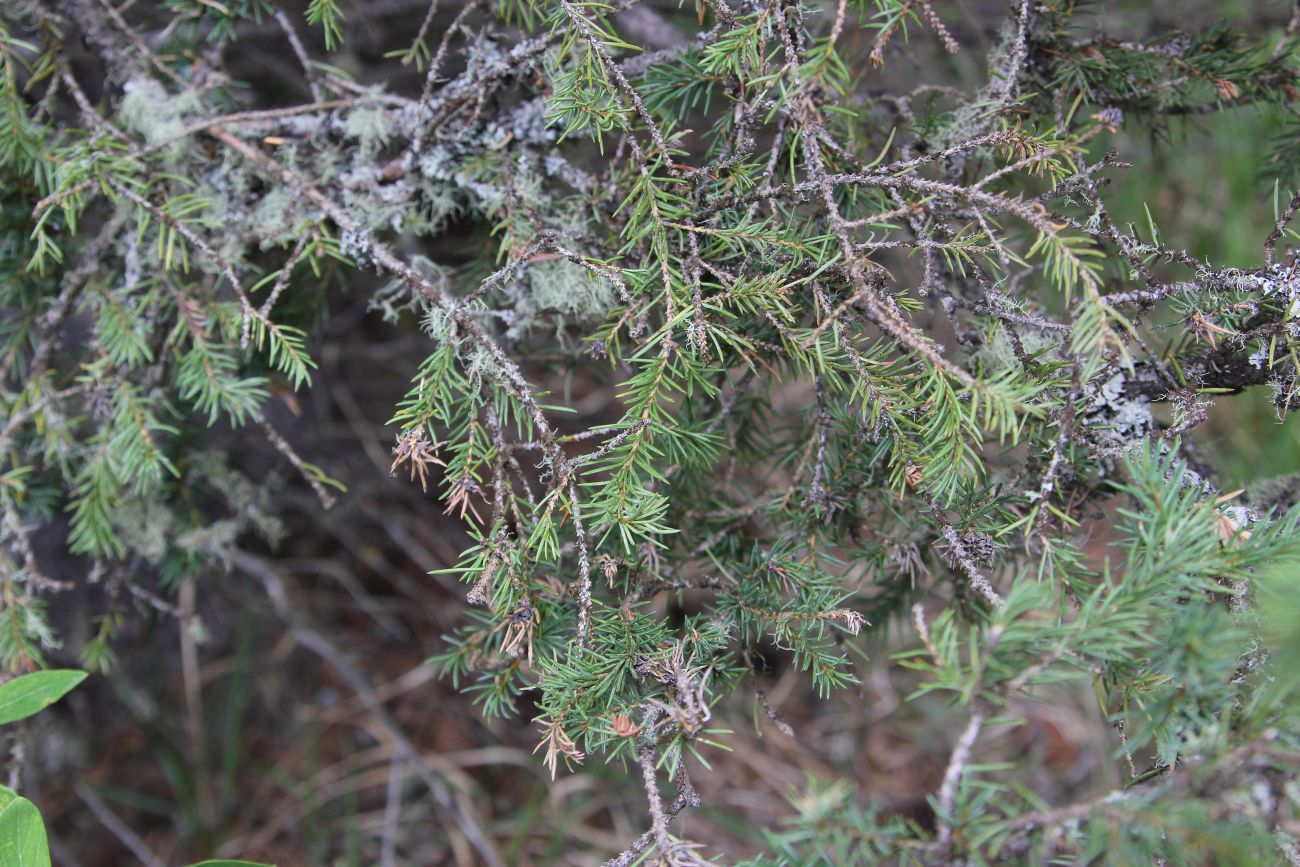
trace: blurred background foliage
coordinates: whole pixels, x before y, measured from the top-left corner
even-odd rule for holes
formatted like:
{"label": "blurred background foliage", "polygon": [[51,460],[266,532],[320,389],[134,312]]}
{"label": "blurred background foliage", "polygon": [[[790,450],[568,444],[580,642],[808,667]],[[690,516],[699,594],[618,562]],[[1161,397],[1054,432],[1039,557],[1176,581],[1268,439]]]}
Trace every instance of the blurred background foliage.
{"label": "blurred background foliage", "polygon": [[[1175,119],[1162,130],[1128,129],[1098,148],[1115,147],[1134,168],[1109,190],[1108,201],[1118,222],[1145,225],[1147,208],[1166,238],[1175,238],[1199,259],[1241,269],[1258,265],[1258,238],[1266,235],[1275,221],[1275,179],[1283,191],[1296,179],[1289,173],[1269,174],[1270,160],[1290,126],[1275,111],[1244,106],[1200,117]],[[1194,439],[1205,447],[1207,455],[1231,491],[1261,479],[1300,472],[1300,421],[1294,414],[1280,421],[1266,389],[1254,389],[1216,403],[1206,424],[1196,429]],[[1172,336],[1184,326],[1173,321],[1163,326]]]}
{"label": "blurred background foliage", "polygon": [[[1237,268],[1254,268],[1259,262],[1258,240],[1271,229],[1287,191],[1300,181],[1299,163],[1287,155],[1300,152],[1295,118],[1270,106],[1245,105],[1198,116],[1167,118],[1154,126],[1129,120],[1119,132],[1092,141],[1088,159],[1097,160],[1112,146],[1133,168],[1107,189],[1106,202],[1118,224],[1145,227],[1148,210],[1163,235],[1205,262]],[[1246,486],[1258,480],[1300,472],[1300,421],[1294,415],[1280,422],[1266,390],[1258,388],[1217,403],[1206,422],[1193,433],[1230,490]],[[1096,23],[1101,33],[1163,32],[1217,24],[1255,29],[1262,16],[1282,23],[1288,3],[1190,1],[1185,3],[1110,2],[1091,4],[1092,22],[1082,15],[1081,24]],[[1171,321],[1164,325],[1172,337],[1183,325]]]}

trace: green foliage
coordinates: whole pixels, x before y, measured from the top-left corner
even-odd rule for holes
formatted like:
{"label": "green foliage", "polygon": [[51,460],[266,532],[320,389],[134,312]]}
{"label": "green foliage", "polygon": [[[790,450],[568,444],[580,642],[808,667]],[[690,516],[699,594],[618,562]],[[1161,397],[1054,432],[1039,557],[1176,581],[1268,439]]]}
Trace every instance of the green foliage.
{"label": "green foliage", "polygon": [[335,50],[342,43],[344,17],[343,4],[336,0],[310,0],[305,14],[307,22],[313,25],[319,25],[322,29],[327,50]]}
{"label": "green foliage", "polygon": [[[0,863],[17,867],[50,867],[51,861],[48,841],[42,817],[34,804],[8,788],[0,786]],[[21,676],[0,685],[0,724],[12,723],[32,716],[55,702],[78,685],[87,676],[85,672],[73,670],[45,670]]]}
{"label": "green foliage", "polygon": [[[388,422],[396,436],[391,467],[461,520],[472,542],[448,573],[467,584],[468,612],[434,661],[490,717],[530,714],[550,774],[599,758],[644,781],[651,829],[617,863],[707,864],[668,824],[698,800],[689,775],[729,745],[728,715],[760,690],[769,658],[825,701],[884,674],[950,731],[928,824],[858,800],[849,782],[811,780],[753,864],[1265,862],[1294,844],[1295,793],[1276,785],[1300,754],[1294,590],[1300,511],[1281,493],[1227,494],[1196,441],[1213,400],[1234,407],[1253,389],[1283,418],[1300,406],[1296,197],[1276,184],[1274,210],[1242,261],[1208,261],[1147,213],[1141,229],[1116,216],[1126,129],[1167,136],[1171,119],[1257,107],[1289,117],[1300,81],[1295,33],[1209,29],[1118,38],[1073,0],[1013,4],[987,53],[988,83],[970,93],[953,86],[946,55],[966,52],[951,4],[894,0],[845,4],[705,3],[661,22],[682,37],[665,53],[624,34],[626,3],[512,0],[460,6],[441,34],[437,7],[392,56],[421,76],[350,75],[368,49],[321,65],[278,8],[262,0],[170,0],[155,10],[74,0],[102,86],[90,100],[59,16],[28,0],[0,10],[0,625],[0,661],[14,673],[63,654],[47,613],[65,587],[41,570],[46,548],[60,548],[165,614],[175,590],[228,565],[255,574],[244,547],[281,540],[273,460],[328,508],[343,488],[272,423],[283,410],[322,423],[337,402],[352,429],[365,430],[353,396],[335,396],[316,359],[354,362],[337,348],[342,309],[381,311],[383,334],[428,342],[417,358],[379,353],[411,382]],[[1057,700],[1081,688],[1093,695],[1121,789],[1055,804],[1026,755],[999,763],[995,741],[1027,703]],[[224,68],[245,23],[273,17],[284,31],[302,79],[252,94]],[[124,617],[115,602],[88,625],[83,663],[111,672]],[[6,683],[19,713],[74,684],[53,670]],[[337,0],[311,0],[302,17],[334,52],[349,14]],[[929,79],[889,93],[903,40]]]}
{"label": "green foliage", "polygon": [[49,848],[43,821],[34,803],[4,787],[0,787],[0,858],[4,864],[16,867],[50,867],[51,863]]}
{"label": "green foliage", "polygon": [[915,825],[900,818],[883,816],[875,809],[862,810],[854,805],[851,787],[841,781],[827,782],[810,779],[807,788],[791,798],[795,813],[781,829],[763,829],[771,854],[738,863],[744,867],[835,867],[884,863],[912,865],[925,863],[918,854],[909,853],[909,843],[924,832]]}
{"label": "green foliage", "polygon": [[21,676],[0,685],[0,724],[11,723],[31,716],[55,702],[86,678],[86,672],[71,670],[45,670]]}

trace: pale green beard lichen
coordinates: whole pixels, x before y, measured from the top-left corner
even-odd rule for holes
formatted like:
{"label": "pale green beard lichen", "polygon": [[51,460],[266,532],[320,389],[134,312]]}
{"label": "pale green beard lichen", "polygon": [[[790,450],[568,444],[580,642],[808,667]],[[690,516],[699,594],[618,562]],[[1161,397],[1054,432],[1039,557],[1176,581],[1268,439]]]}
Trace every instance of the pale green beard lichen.
{"label": "pale green beard lichen", "polygon": [[296,216],[296,197],[292,191],[284,187],[276,187],[267,193],[249,213],[249,223],[263,240],[261,246],[265,249],[291,239],[293,235],[293,220]]}
{"label": "pale green beard lichen", "polygon": [[519,318],[510,332],[512,337],[518,337],[547,313],[560,314],[557,330],[565,317],[585,321],[602,318],[617,305],[618,300],[614,288],[610,283],[578,265],[563,258],[535,263],[527,269],[527,289],[520,297],[515,309]]}
{"label": "pale green beard lichen", "polygon": [[[394,323],[399,321],[403,312],[417,312],[420,317],[421,326],[430,337],[438,343],[449,338],[452,321],[447,312],[416,292],[404,281],[394,279],[377,290],[368,305],[368,309],[380,311],[386,321]],[[423,256],[416,255],[411,258],[411,266],[423,275],[438,292],[443,293],[450,291],[454,270]]]}
{"label": "pale green beard lichen", "polygon": [[[1015,353],[1014,345],[1004,326],[999,323],[993,326],[991,335],[986,341],[972,356],[973,360],[983,364],[990,373],[996,373],[1015,368],[1021,364]],[[1050,360],[1060,360],[1060,341],[1048,333],[1035,330],[1031,328],[1024,328],[1019,332],[1020,342],[1026,355],[1038,362]]]}
{"label": "pale green beard lichen", "polygon": [[[279,475],[274,473],[255,482],[246,475],[230,466],[226,455],[212,450],[195,455],[191,461],[191,471],[224,499],[239,530],[252,529],[274,547],[285,534],[284,522],[275,514],[274,498],[282,484]],[[223,522],[217,521],[210,530],[217,536],[203,536],[203,531],[193,538],[225,538],[227,531],[217,527]]]}
{"label": "pale green beard lichen", "polygon": [[172,95],[159,83],[152,79],[133,79],[123,86],[124,96],[120,104],[119,113],[124,126],[141,134],[151,145],[177,136],[186,128],[185,117],[203,111],[201,99],[190,90]]}
{"label": "pale green beard lichen", "polygon": [[363,105],[348,112],[344,121],[344,131],[347,136],[357,140],[359,145],[359,155],[362,160],[369,160],[380,150],[387,145],[390,137],[390,127],[391,121],[388,111],[380,105]]}
{"label": "pale green beard lichen", "polygon": [[160,500],[148,499],[137,499],[124,504],[116,511],[114,525],[126,545],[151,563],[158,563],[163,559],[175,534],[176,526],[175,516],[166,503]]}

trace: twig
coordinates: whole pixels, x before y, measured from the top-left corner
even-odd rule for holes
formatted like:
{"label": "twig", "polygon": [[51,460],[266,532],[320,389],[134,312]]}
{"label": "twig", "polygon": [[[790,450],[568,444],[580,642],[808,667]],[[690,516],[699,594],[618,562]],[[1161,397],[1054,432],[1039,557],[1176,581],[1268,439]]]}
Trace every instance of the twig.
{"label": "twig", "polygon": [[319,104],[323,99],[322,94],[318,84],[316,71],[291,21],[280,6],[277,3],[274,7],[274,15],[277,22],[285,34],[304,72],[313,101]]}
{"label": "twig", "polygon": [[87,783],[80,781],[75,784],[74,791],[100,823],[106,828],[146,867],[166,867],[166,863],[154,853],[111,809]]}
{"label": "twig", "polygon": [[953,813],[957,788],[970,758],[974,745],[978,739],[987,716],[979,706],[973,708],[967,724],[952,751],[937,798],[938,829],[937,838],[938,845],[945,850],[950,850],[954,820]]}
{"label": "twig", "polygon": [[390,763],[382,830],[381,831],[381,867],[397,867],[396,847],[398,830],[402,807],[401,803],[402,785],[405,775],[402,762],[395,760]]}

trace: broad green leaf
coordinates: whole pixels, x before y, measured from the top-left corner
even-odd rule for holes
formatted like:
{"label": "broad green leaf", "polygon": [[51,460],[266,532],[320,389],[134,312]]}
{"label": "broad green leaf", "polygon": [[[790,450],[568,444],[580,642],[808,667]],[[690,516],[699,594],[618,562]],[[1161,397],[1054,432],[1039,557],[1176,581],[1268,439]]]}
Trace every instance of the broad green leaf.
{"label": "broad green leaf", "polygon": [[87,677],[87,673],[79,670],[47,670],[20,676],[0,686],[0,724],[10,723],[29,717],[57,701]]}
{"label": "broad green leaf", "polygon": [[0,864],[4,867],[52,867],[43,821],[35,805],[30,801],[5,788],[0,787],[0,799],[5,805],[0,811]]}

